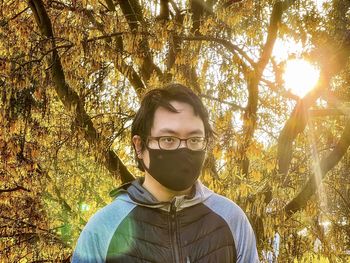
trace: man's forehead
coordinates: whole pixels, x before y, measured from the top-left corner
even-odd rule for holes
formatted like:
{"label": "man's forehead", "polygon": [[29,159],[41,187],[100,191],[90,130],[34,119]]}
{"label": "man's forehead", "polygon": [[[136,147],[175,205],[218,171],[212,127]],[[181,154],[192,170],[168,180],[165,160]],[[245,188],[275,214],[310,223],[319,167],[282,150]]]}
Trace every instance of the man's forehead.
{"label": "man's forehead", "polygon": [[204,135],[204,125],[203,121],[200,116],[195,114],[193,107],[189,104],[175,101],[170,103],[178,111],[176,112],[171,111],[163,107],[159,107],[156,111],[153,120],[152,131],[159,133],[176,134],[182,133],[192,135],[192,134],[199,135]]}

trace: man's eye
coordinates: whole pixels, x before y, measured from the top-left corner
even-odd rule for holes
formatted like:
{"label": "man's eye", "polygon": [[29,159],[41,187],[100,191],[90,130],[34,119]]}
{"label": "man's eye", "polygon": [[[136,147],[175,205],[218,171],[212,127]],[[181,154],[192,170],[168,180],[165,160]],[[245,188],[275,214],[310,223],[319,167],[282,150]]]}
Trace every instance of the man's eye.
{"label": "man's eye", "polygon": [[190,138],[190,143],[195,144],[196,143],[200,143],[201,142],[200,138]]}
{"label": "man's eye", "polygon": [[170,137],[165,137],[160,139],[162,140],[162,141],[166,143],[173,143],[175,141],[174,138]]}

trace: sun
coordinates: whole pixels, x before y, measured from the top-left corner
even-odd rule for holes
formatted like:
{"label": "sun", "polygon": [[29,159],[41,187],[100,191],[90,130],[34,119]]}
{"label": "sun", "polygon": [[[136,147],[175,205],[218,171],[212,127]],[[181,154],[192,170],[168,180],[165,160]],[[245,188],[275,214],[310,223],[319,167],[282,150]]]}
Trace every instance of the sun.
{"label": "sun", "polygon": [[305,96],[308,92],[314,88],[318,80],[319,76],[319,70],[306,61],[301,59],[295,59],[287,61],[283,77],[285,84],[285,88],[301,98]]}

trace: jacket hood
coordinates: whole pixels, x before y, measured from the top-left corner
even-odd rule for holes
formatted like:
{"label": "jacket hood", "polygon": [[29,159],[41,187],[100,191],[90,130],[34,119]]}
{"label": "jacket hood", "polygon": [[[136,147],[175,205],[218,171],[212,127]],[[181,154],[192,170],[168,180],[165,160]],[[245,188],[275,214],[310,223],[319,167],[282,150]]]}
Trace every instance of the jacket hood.
{"label": "jacket hood", "polygon": [[177,210],[181,210],[187,207],[193,206],[203,202],[213,194],[213,192],[202,184],[199,180],[196,181],[191,190],[190,194],[186,195],[175,196],[171,201],[163,202],[158,201],[151,193],[142,186],[144,180],[143,176],[129,183],[124,184],[110,194],[113,196],[117,196],[119,200],[120,199],[129,202],[142,206],[153,208],[159,208],[163,210],[169,211],[171,204],[175,206]]}

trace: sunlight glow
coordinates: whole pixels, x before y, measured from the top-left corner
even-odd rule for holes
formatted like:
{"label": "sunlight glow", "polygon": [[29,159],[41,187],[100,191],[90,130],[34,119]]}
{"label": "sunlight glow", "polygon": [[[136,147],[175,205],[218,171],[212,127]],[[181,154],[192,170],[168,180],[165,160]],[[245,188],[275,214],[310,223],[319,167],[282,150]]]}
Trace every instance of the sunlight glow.
{"label": "sunlight glow", "polygon": [[285,84],[285,88],[290,91],[294,94],[300,97],[304,97],[308,92],[314,88],[318,80],[319,76],[319,70],[318,70],[305,60],[299,59],[289,60],[286,64],[285,71],[283,77]]}
{"label": "sunlight glow", "polygon": [[81,211],[85,212],[90,210],[90,206],[88,204],[84,203],[82,204],[81,205]]}
{"label": "sunlight glow", "polygon": [[[319,152],[317,148],[316,137],[316,130],[313,122],[311,118],[310,120],[309,118],[308,123],[307,135],[310,147],[312,159],[313,160],[312,164],[313,174],[315,180],[316,188],[318,188],[317,192],[319,201],[320,210],[323,211],[328,211],[328,201],[326,192],[323,184],[322,183],[323,173],[322,173],[320,157],[319,156]],[[327,231],[332,223],[330,221],[326,219],[327,220],[322,220],[321,224],[324,228],[325,231]],[[322,212],[321,213],[320,215],[322,215]]]}

